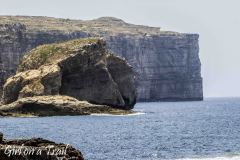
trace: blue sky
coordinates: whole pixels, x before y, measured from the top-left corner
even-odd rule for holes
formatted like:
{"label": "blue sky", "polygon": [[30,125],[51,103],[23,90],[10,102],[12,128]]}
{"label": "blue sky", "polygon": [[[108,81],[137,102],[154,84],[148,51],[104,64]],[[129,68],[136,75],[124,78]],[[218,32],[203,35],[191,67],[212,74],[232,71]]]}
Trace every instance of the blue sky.
{"label": "blue sky", "polygon": [[40,0],[0,0],[0,15],[25,15],[46,16],[66,18],[81,19],[85,20],[92,19],[104,16],[111,16],[120,18],[127,22],[152,26],[159,26],[166,30],[170,30],[191,33],[200,33],[200,56],[202,63],[202,74],[204,81],[204,93],[205,97],[215,97],[240,96],[240,39],[239,41],[240,33],[240,8],[239,10],[240,0]]}

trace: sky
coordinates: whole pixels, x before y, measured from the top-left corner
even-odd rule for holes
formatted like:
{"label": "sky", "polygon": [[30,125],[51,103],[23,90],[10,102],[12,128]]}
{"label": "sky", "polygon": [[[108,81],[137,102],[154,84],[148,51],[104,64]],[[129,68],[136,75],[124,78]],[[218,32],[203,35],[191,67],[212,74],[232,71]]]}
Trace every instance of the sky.
{"label": "sky", "polygon": [[200,36],[199,42],[200,48],[200,57],[202,64],[202,72],[204,92],[204,97],[240,97],[240,11],[240,0],[0,0],[0,15],[21,15],[46,16],[64,18],[88,20],[104,16],[110,16],[119,18],[130,23],[161,27],[165,30],[169,30],[187,33],[198,33]]}

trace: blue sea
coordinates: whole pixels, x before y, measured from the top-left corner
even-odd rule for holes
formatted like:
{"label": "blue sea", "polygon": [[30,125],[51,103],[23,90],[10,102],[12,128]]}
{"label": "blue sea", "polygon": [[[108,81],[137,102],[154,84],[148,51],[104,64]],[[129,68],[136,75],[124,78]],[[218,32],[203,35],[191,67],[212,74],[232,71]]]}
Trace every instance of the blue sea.
{"label": "blue sea", "polygon": [[23,138],[40,137],[59,142],[70,144],[80,149],[87,160],[163,160],[167,159],[188,160],[198,159],[205,160],[236,160],[240,159],[240,98],[210,98],[200,102],[164,102],[138,103],[135,108],[138,113],[134,115],[118,116],[105,115],[49,117],[37,118],[0,118],[0,132],[4,132],[5,138]]}

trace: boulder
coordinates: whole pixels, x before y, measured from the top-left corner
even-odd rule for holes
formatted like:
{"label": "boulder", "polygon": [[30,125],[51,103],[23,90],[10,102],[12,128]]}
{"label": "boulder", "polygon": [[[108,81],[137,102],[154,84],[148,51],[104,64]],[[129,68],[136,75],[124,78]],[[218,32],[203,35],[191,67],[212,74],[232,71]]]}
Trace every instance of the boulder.
{"label": "boulder", "polygon": [[82,153],[80,151],[69,145],[62,144],[58,144],[54,142],[40,138],[33,138],[31,139],[23,139],[7,140],[3,140],[0,144],[0,159],[3,160],[34,160],[32,159],[41,160],[57,160],[61,159],[68,160],[84,160]]}
{"label": "boulder", "polygon": [[87,38],[85,39],[81,39],[55,44],[39,46],[25,55],[19,65],[18,70],[16,75],[9,78],[4,85],[2,100],[3,104],[9,104],[21,98],[28,97],[50,95],[67,95],[82,101],[83,100],[95,104],[106,105],[117,108],[124,109],[132,109],[136,102],[136,94],[135,77],[132,68],[125,60],[113,55],[110,51],[105,48],[106,44],[105,41],[99,38]]}

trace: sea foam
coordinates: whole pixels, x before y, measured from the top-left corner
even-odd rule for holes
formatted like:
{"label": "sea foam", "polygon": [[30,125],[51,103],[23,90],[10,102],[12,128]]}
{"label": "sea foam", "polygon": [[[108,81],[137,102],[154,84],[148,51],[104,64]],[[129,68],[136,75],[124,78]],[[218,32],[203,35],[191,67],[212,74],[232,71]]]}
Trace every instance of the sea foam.
{"label": "sea foam", "polygon": [[137,113],[125,114],[120,115],[108,114],[91,114],[91,116],[136,116],[146,114],[143,112],[135,112]]}

